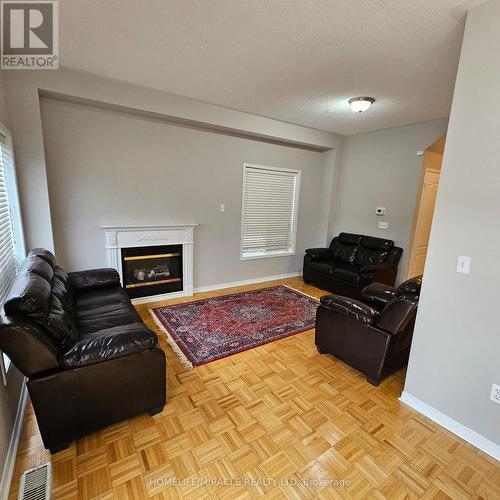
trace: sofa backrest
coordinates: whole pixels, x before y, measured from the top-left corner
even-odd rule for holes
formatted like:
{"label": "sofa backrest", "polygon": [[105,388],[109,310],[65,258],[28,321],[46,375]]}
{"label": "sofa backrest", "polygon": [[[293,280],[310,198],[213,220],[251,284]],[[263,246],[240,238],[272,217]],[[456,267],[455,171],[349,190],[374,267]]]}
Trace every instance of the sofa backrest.
{"label": "sofa backrest", "polygon": [[393,298],[385,307],[377,319],[376,324],[377,327],[391,334],[396,335],[403,331],[404,329],[414,321],[417,312],[418,302],[418,298],[412,295],[400,295]]}
{"label": "sofa backrest", "polygon": [[422,283],[422,275],[420,275],[409,279],[405,281],[398,286],[396,290],[396,295],[412,295],[419,299]]}
{"label": "sofa backrest", "polygon": [[346,233],[342,232],[331,241],[330,248],[332,259],[358,267],[362,267],[366,265],[384,263],[386,263],[394,248],[394,242],[390,240],[350,233]]}
{"label": "sofa backrest", "polygon": [[333,259],[342,262],[353,265],[357,251],[363,237],[362,235],[347,233],[341,233],[333,239],[330,245],[330,249]]}
{"label": "sofa backrest", "polygon": [[42,367],[48,370],[47,366],[54,368],[53,363],[59,352],[78,340],[78,335],[72,315],[72,306],[73,302],[67,274],[55,264],[55,258],[49,251],[42,249],[31,250],[21,267],[4,304],[4,314],[0,319],[0,349],[5,352],[25,375],[31,375]]}
{"label": "sofa backrest", "polygon": [[355,256],[354,265],[358,267],[362,267],[366,265],[383,263],[387,261],[389,255],[391,250],[394,246],[394,242],[391,240],[384,239],[368,236],[363,236]]}

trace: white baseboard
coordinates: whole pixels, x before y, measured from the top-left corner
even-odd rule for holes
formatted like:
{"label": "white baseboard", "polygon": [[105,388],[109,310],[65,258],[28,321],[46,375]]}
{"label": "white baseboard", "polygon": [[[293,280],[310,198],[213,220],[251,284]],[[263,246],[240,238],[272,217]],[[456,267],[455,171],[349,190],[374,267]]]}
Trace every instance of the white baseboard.
{"label": "white baseboard", "polygon": [[407,392],[403,391],[399,400],[408,406],[432,420],[443,427],[497,460],[500,460],[500,446],[439,411]]}
{"label": "white baseboard", "polygon": [[21,435],[27,398],[28,390],[27,392],[26,379],[23,383],[16,415],[15,421],[3,470],[0,485],[0,499],[7,499],[9,492],[16,459],[17,452]]}
{"label": "white baseboard", "polygon": [[189,295],[184,291],[180,291],[176,292],[165,293],[151,296],[142,297],[131,299],[133,305],[143,304],[147,303],[173,299],[184,297],[186,297]]}
{"label": "white baseboard", "polygon": [[302,270],[297,272],[261,277],[238,281],[222,283],[217,284],[198,287],[193,288],[195,293],[205,292],[235,287],[266,282],[300,276],[302,275]]}

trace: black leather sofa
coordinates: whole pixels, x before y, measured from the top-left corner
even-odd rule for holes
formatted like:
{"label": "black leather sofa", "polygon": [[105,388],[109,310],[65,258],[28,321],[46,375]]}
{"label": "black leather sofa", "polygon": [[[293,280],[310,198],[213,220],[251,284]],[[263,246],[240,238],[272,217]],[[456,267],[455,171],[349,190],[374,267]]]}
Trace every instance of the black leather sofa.
{"label": "black leather sofa", "polygon": [[422,280],[420,276],[406,281],[396,289],[380,283],[374,283],[366,287],[361,293],[363,302],[342,296],[330,295],[322,297],[317,311],[315,341],[319,352],[331,354],[365,374],[369,383],[377,386],[384,376],[404,366],[408,361]]}
{"label": "black leather sofa", "polygon": [[338,294],[355,298],[359,298],[363,288],[374,281],[393,286],[397,275],[398,266],[402,253],[402,249],[394,245],[393,241],[369,236],[347,233],[341,233],[333,239],[329,248],[315,248],[306,250],[303,267],[303,278],[306,283],[311,283],[321,288]]}
{"label": "black leather sofa", "polygon": [[54,453],[67,447],[72,440],[123,419],[145,412],[155,414],[163,409],[166,399],[166,362],[164,352],[159,348],[157,336],[145,326],[121,286],[118,273],[112,269],[100,269],[70,273],[57,266],[53,254],[42,248],[30,251],[6,299],[0,321],[0,348],[28,379],[27,385],[45,447]]}

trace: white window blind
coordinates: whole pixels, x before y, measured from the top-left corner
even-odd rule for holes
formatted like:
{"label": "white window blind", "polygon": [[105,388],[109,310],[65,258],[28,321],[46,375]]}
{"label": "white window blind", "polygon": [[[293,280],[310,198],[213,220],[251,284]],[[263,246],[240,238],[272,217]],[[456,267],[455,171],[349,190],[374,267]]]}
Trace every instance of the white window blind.
{"label": "white window blind", "polygon": [[12,156],[6,137],[0,134],[0,148],[1,152],[0,159],[0,302],[2,304],[15,278],[17,272],[16,253],[16,246],[9,199],[9,191],[8,186],[11,175],[13,169]]}
{"label": "white window blind", "polygon": [[[0,306],[1,308],[16,276],[19,265],[25,255],[25,251],[18,196],[12,147],[11,137],[7,130],[0,126]],[[4,383],[7,384],[7,372],[11,361],[3,354],[0,354],[0,369]]]}
{"label": "white window blind", "polygon": [[295,250],[298,204],[300,185],[300,171],[283,169],[273,167],[245,164],[243,174],[241,249],[241,260],[294,254]]}

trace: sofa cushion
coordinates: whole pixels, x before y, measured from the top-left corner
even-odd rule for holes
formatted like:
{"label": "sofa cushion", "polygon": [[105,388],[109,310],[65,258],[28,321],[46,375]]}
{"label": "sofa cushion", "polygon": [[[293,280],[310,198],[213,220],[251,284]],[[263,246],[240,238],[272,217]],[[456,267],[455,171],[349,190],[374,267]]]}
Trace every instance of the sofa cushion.
{"label": "sofa cushion", "polygon": [[337,237],[340,242],[351,245],[359,245],[361,242],[364,236],[357,234],[341,232]]}
{"label": "sofa cushion", "polygon": [[57,265],[55,265],[54,268],[54,274],[59,280],[63,282],[67,290],[69,291],[71,286],[70,281],[68,275],[64,269]]}
{"label": "sofa cushion", "polygon": [[393,248],[394,242],[391,240],[379,238],[368,236],[363,236],[361,243],[363,247],[375,250],[389,250]]}
{"label": "sofa cushion", "polygon": [[333,269],[333,267],[331,261],[312,261],[310,264],[310,270],[314,272],[331,276]]}
{"label": "sofa cushion", "polygon": [[81,336],[101,330],[114,327],[142,321],[140,317],[131,304],[124,303],[102,304],[91,309],[82,310],[76,309],[76,320],[77,328]]}
{"label": "sofa cushion", "polygon": [[91,309],[104,304],[129,303],[130,301],[124,289],[120,287],[111,287],[105,288],[85,291],[78,294],[75,298],[76,309],[82,311],[87,309]]}
{"label": "sofa cushion", "polygon": [[357,285],[360,281],[360,276],[358,272],[353,269],[349,269],[337,268],[333,269],[332,276],[333,278],[344,282],[348,284]]}
{"label": "sofa cushion", "polygon": [[61,348],[65,348],[75,343],[79,338],[76,325],[71,315],[67,313],[62,303],[55,294],[53,294],[50,306],[47,315],[39,320],[40,322],[50,334]]}
{"label": "sofa cushion", "polygon": [[45,249],[41,248],[37,248],[30,250],[27,257],[36,256],[46,261],[53,268],[56,264],[56,260],[54,254],[49,251]]}
{"label": "sofa cushion", "polygon": [[95,269],[69,273],[68,276],[71,282],[71,285],[74,291],[77,292],[94,289],[120,286],[120,277],[117,271],[112,268],[103,268],[101,269]]}
{"label": "sofa cushion", "polygon": [[24,271],[18,274],[10,290],[4,305],[4,310],[7,315],[27,315],[33,318],[40,318],[45,317],[48,311],[51,298],[51,283],[37,273]]}
{"label": "sofa cushion", "polygon": [[359,247],[354,260],[354,265],[361,267],[367,265],[385,263],[390,251],[394,245],[394,241],[365,236],[362,240],[360,247]]}
{"label": "sofa cushion", "polygon": [[350,264],[353,264],[358,247],[363,236],[347,233],[341,233],[332,240],[330,247],[331,255],[334,260]]}
{"label": "sofa cushion", "polygon": [[19,270],[19,273],[28,272],[37,274],[49,282],[51,281],[54,275],[54,269],[48,262],[41,258],[35,255],[29,255],[24,261]]}
{"label": "sofa cushion", "polygon": [[74,314],[74,304],[73,297],[71,293],[68,288],[66,283],[60,279],[58,275],[54,274],[51,285],[52,287],[52,295],[58,298],[67,314],[72,315]]}

